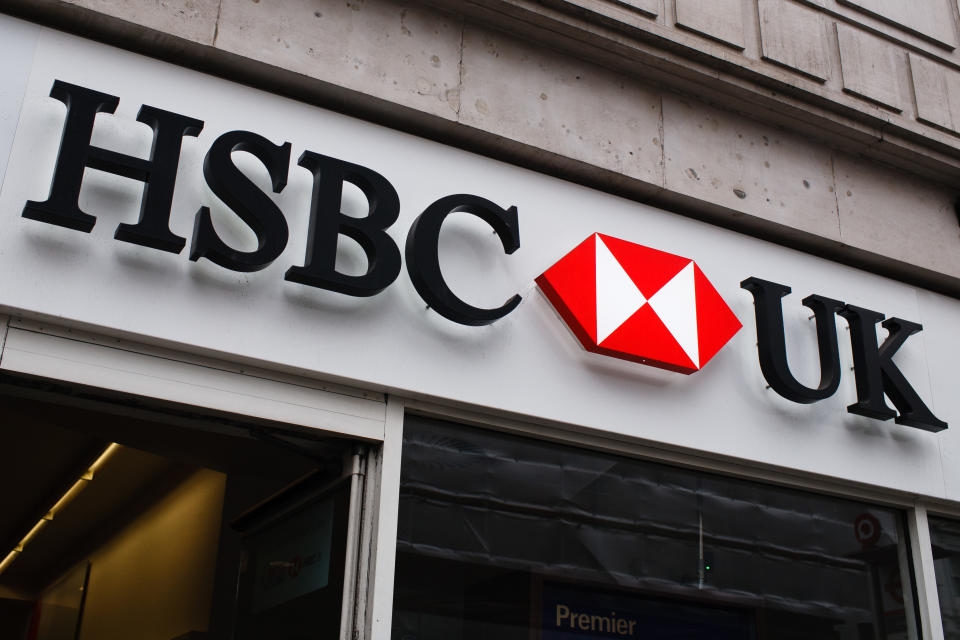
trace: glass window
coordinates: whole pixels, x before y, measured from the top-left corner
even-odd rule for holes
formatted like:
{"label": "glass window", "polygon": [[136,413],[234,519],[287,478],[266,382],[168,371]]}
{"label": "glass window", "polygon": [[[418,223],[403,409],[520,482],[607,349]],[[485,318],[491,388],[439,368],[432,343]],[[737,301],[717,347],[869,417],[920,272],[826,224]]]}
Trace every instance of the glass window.
{"label": "glass window", "polygon": [[251,426],[214,416],[200,417],[177,410],[157,414],[111,405],[88,409],[0,394],[0,638],[14,640],[239,640],[335,638],[339,635],[350,484],[341,472],[349,444],[312,430],[293,431],[269,425]]}
{"label": "glass window", "polygon": [[930,517],[929,524],[938,594],[945,639],[950,640],[960,640],[960,521],[942,518]]}
{"label": "glass window", "polygon": [[408,415],[404,437],[393,640],[517,639],[570,640],[609,638],[743,640],[886,640],[917,637],[903,513],[892,509],[714,475],[416,417]]}

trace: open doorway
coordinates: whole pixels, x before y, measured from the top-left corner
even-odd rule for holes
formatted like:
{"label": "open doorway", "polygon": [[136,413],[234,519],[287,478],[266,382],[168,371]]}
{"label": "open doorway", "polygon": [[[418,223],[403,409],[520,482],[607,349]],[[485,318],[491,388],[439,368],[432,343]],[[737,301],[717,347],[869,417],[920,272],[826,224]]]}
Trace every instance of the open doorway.
{"label": "open doorway", "polygon": [[317,430],[245,423],[221,416],[197,416],[172,407],[143,407],[125,398],[91,401],[81,393],[64,394],[35,380],[5,379],[0,382],[0,624],[0,637],[16,640],[190,640],[335,638],[339,635],[351,482],[344,472],[358,445]]}

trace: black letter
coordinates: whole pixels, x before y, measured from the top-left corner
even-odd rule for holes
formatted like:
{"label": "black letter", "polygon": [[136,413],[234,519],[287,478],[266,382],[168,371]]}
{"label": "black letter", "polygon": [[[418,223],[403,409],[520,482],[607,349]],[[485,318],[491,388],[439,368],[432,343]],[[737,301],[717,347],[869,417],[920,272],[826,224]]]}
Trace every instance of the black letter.
{"label": "black letter", "polygon": [[[310,171],[314,177],[305,265],[292,267],[285,273],[286,280],[360,297],[375,295],[390,285],[399,274],[401,267],[400,251],[386,231],[399,217],[399,198],[393,186],[381,175],[363,166],[305,151],[297,163]],[[360,245],[365,253],[368,265],[366,273],[359,276],[344,275],[336,270],[336,252],[340,233],[350,237]],[[359,187],[369,203],[369,214],[359,219],[341,213],[342,186],[345,181]]]}
{"label": "black letter", "polygon": [[771,388],[784,397],[794,402],[808,404],[824,399],[833,395],[839,386],[841,371],[834,313],[843,307],[843,302],[816,295],[807,296],[801,303],[815,312],[821,373],[819,386],[815,389],[809,388],[798,382],[790,372],[787,361],[781,299],[792,291],[790,287],[752,277],[741,282],[741,287],[751,292],[754,298],[758,339],[758,350],[761,369]]}
{"label": "black letter", "polygon": [[218,265],[231,270],[243,272],[257,271],[266,267],[281,254],[287,244],[288,230],[285,218],[276,204],[236,167],[230,154],[235,151],[246,151],[258,158],[266,167],[271,179],[273,191],[278,194],[286,186],[291,146],[289,141],[278,147],[258,134],[244,131],[232,131],[222,135],[214,141],[204,160],[204,176],[212,191],[254,231],[258,240],[258,248],[252,252],[243,252],[232,249],[219,238],[213,226],[209,208],[202,206],[196,216],[190,258],[193,262],[204,256]]}
{"label": "black letter", "polygon": [[408,233],[405,250],[408,272],[418,293],[439,314],[457,323],[472,326],[479,326],[489,324],[505,316],[518,306],[522,298],[516,294],[497,309],[483,309],[472,306],[457,297],[448,287],[440,269],[438,251],[440,229],[447,216],[455,212],[465,212],[477,216],[491,226],[502,242],[505,253],[511,254],[520,247],[518,216],[516,206],[505,210],[490,201],[480,197],[466,194],[446,196],[433,203],[415,220]]}
{"label": "black letter", "polygon": [[139,222],[135,225],[120,224],[115,235],[116,239],[175,253],[183,248],[185,240],[169,231],[169,218],[183,135],[198,136],[204,122],[145,105],[141,107],[137,120],[150,126],[154,133],[150,159],[142,159],[90,145],[96,113],[114,113],[119,98],[56,80],[49,95],[64,103],[68,109],[49,198],[43,202],[30,201],[24,206],[23,217],[90,233],[96,219],[79,208],[78,200],[85,168],[89,167],[144,182]]}
{"label": "black letter", "polygon": [[850,326],[858,398],[858,402],[848,407],[848,412],[886,421],[897,414],[884,401],[884,393],[890,398],[900,413],[896,419],[896,423],[936,432],[946,429],[948,425],[935,417],[906,379],[894,362],[892,358],[908,337],[922,330],[922,325],[895,318],[887,319],[881,325],[890,331],[888,337],[878,349],[875,325],[885,318],[883,314],[851,305],[838,312],[847,320]]}

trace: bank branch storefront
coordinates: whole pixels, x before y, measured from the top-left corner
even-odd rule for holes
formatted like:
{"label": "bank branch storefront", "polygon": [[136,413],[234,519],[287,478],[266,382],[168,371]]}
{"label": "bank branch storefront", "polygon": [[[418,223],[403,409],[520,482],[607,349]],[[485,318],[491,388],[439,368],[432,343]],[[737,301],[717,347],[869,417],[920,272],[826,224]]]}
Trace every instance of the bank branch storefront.
{"label": "bank branch storefront", "polygon": [[891,640],[960,637],[960,399],[956,392],[960,306],[954,299],[671,213],[81,38],[2,17],[4,137],[0,222],[0,431],[3,435],[0,507],[0,638],[393,638],[397,640],[666,638]]}

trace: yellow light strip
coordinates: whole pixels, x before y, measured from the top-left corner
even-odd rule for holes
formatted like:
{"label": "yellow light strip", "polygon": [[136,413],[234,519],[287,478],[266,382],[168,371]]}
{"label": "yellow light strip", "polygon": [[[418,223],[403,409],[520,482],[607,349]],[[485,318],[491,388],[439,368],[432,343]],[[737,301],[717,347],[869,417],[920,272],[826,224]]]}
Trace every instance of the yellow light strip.
{"label": "yellow light strip", "polygon": [[57,502],[49,511],[45,518],[52,519],[58,513],[81,492],[84,487],[89,483],[88,479],[81,477],[71,487]]}
{"label": "yellow light strip", "polygon": [[43,519],[39,520],[20,542],[18,546],[14,549],[19,553],[22,553],[26,545],[47,525],[50,520],[45,516]]}
{"label": "yellow light strip", "polygon": [[20,542],[0,563],[0,575],[6,570],[23,551],[27,544],[59,513],[79,494],[102,468],[110,458],[121,446],[116,443],[111,443],[81,476],[31,529]]}
{"label": "yellow light strip", "polygon": [[96,474],[113,454],[122,446],[116,443],[112,443],[107,446],[100,456],[92,463],[89,469],[91,475]]}
{"label": "yellow light strip", "polygon": [[19,555],[19,552],[13,549],[0,564],[0,574],[2,574],[13,562]]}

